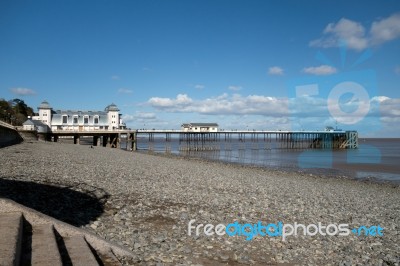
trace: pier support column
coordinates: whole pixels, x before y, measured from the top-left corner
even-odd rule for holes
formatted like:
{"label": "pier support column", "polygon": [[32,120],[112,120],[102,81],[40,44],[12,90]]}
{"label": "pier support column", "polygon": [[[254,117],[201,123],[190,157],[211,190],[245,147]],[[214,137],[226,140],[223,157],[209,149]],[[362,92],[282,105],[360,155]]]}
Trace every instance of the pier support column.
{"label": "pier support column", "polygon": [[80,144],[80,136],[74,136],[74,144]]}
{"label": "pier support column", "polygon": [[112,137],[112,135],[108,135],[107,138],[106,147],[109,147],[107,148],[111,147]]}
{"label": "pier support column", "polygon": [[130,141],[130,147],[131,151],[136,151],[137,149],[137,137],[136,133],[130,133],[129,136],[129,140],[128,144]]}
{"label": "pier support column", "polygon": [[99,137],[97,136],[93,136],[93,144],[91,145],[96,146],[98,145]]}
{"label": "pier support column", "polygon": [[106,135],[104,135],[103,138],[103,147],[106,147],[107,145],[108,140],[108,136]]}
{"label": "pier support column", "polygon": [[120,149],[121,134],[119,133],[117,136],[116,144],[116,148]]}
{"label": "pier support column", "polygon": [[56,135],[54,135],[54,140],[53,138],[54,142],[56,142],[58,141],[58,136]]}
{"label": "pier support column", "polygon": [[108,147],[115,148],[117,147],[118,138],[118,134],[110,134],[109,138]]}

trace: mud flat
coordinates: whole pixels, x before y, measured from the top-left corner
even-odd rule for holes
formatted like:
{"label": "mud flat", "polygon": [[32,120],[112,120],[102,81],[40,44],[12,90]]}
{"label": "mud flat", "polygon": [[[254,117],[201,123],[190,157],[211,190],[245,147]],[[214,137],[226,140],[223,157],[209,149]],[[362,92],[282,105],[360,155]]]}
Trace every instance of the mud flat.
{"label": "mud flat", "polygon": [[[97,200],[101,207],[97,206],[92,219],[82,226],[105,238],[128,247],[136,254],[136,264],[151,265],[201,264],[205,265],[232,264],[253,264],[258,265],[288,263],[299,265],[398,265],[400,261],[400,190],[399,186],[319,176],[301,173],[279,171],[214,162],[129,152],[108,148],[56,143],[37,142],[20,144],[0,149],[0,180],[19,183],[32,182],[62,187],[86,193]],[[264,225],[281,222],[285,224],[348,224],[348,229],[376,226],[383,228],[381,236],[365,236],[364,231],[359,235],[351,233],[347,236],[331,235],[303,236],[301,229],[298,236],[276,237],[258,235],[247,241],[245,236],[205,235],[203,228],[197,237],[194,228],[188,236],[188,225],[191,220],[194,227],[200,224],[227,225],[236,221],[240,224],[257,224],[259,220]],[[47,212],[62,213],[64,208],[74,208],[76,199],[63,198],[55,205],[50,203],[58,199],[35,195],[41,191],[25,189],[24,193],[4,186],[0,188],[0,197],[8,197],[18,201],[27,197],[37,206],[53,208]],[[78,224],[92,211],[90,206],[80,204],[67,221]]]}

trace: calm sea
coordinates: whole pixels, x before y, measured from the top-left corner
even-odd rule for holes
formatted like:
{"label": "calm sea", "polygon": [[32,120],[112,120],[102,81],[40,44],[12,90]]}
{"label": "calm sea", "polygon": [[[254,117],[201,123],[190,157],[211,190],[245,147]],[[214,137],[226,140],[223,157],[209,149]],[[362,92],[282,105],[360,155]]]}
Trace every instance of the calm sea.
{"label": "calm sea", "polygon": [[400,138],[392,139],[359,139],[359,148],[354,150],[331,150],[309,149],[304,150],[282,149],[275,143],[259,141],[255,143],[250,141],[244,143],[237,140],[227,143],[224,141],[218,141],[209,143],[210,146],[219,149],[206,151],[184,151],[179,149],[180,144],[178,139],[172,139],[167,142],[163,137],[157,138],[150,142],[145,136],[138,139],[138,150],[180,155],[240,164],[247,165],[252,165],[290,171],[302,171],[317,174],[322,174],[330,176],[345,176],[360,179],[366,179],[376,181],[385,181],[400,184]]}

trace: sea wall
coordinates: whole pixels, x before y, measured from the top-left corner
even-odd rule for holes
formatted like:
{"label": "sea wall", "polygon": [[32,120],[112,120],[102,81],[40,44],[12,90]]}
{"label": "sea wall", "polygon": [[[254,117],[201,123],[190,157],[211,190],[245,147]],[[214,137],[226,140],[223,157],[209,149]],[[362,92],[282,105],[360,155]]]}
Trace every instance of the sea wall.
{"label": "sea wall", "polygon": [[0,121],[0,148],[16,144],[20,143],[24,140],[23,139],[14,127],[6,123]]}

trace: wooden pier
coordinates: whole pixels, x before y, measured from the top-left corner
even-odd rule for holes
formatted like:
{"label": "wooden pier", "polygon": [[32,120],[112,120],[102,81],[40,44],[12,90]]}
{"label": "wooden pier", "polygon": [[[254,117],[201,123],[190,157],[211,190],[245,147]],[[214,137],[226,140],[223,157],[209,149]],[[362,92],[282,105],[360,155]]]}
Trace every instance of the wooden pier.
{"label": "wooden pier", "polygon": [[357,131],[229,131],[207,132],[190,132],[178,130],[125,130],[69,131],[62,130],[39,134],[43,138],[56,142],[60,136],[69,136],[74,139],[74,144],[80,144],[80,137],[93,137],[92,145],[105,147],[120,148],[122,141],[128,150],[137,151],[138,141],[146,141],[149,150],[154,149],[155,142],[161,140],[165,143],[166,150],[171,149],[171,145],[169,143],[173,140],[179,140],[179,151],[204,151],[227,150],[237,149],[241,150],[250,148],[255,150],[262,149],[354,149],[358,148],[358,135]]}
{"label": "wooden pier", "polygon": [[237,143],[236,148],[240,150],[248,148],[255,149],[354,149],[358,148],[358,135],[357,131],[229,131],[207,132],[194,132],[167,130],[138,130],[137,135],[148,140],[149,149],[151,150],[156,140],[165,139],[166,143],[171,142],[172,138],[179,139],[179,150],[184,151],[199,151],[222,150],[232,150],[233,143]]}

